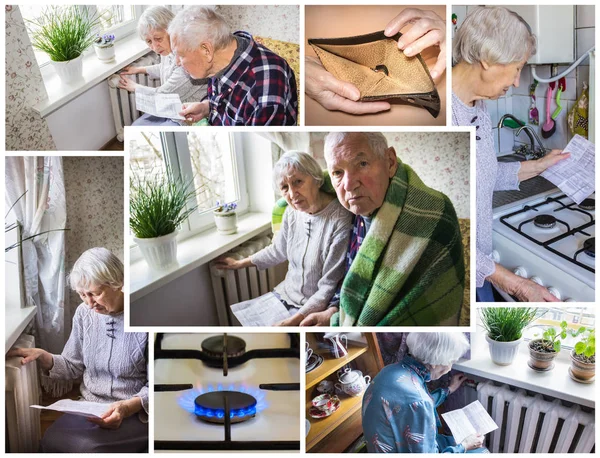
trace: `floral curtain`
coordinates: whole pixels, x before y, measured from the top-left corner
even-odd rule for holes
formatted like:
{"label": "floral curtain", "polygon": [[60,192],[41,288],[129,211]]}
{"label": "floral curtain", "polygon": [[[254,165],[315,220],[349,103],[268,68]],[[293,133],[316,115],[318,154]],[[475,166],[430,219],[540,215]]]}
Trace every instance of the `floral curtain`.
{"label": "floral curtain", "polygon": [[22,243],[26,301],[27,306],[37,306],[36,319],[36,345],[54,354],[61,353],[68,336],[70,325],[65,326],[65,300],[66,296],[65,265],[65,232],[59,229],[65,229],[66,221],[66,203],[62,161],[62,157],[43,157],[6,157],[5,178],[5,197],[6,209],[14,205],[13,210],[17,219],[22,226],[22,238],[52,230],[52,231]]}

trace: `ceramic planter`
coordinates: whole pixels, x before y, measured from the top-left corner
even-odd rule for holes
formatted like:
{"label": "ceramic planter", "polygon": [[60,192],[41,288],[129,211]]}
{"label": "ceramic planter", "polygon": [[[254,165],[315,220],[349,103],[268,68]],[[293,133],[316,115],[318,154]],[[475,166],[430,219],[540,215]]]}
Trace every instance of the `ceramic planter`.
{"label": "ceramic planter", "polygon": [[94,48],[98,59],[102,61],[107,62],[114,60],[115,56],[115,50],[114,43],[102,45],[94,44]]}
{"label": "ceramic planter", "polygon": [[76,58],[69,61],[59,62],[52,61],[52,64],[62,83],[69,84],[82,78],[82,71],[83,55]]}
{"label": "ceramic planter", "polygon": [[570,370],[571,375],[574,380],[579,381],[583,383],[588,383],[594,379],[595,375],[595,363],[587,363],[580,360],[575,357],[574,351],[572,351],[570,355],[571,359],[571,363]]}
{"label": "ceramic planter", "polygon": [[513,361],[518,351],[519,345],[523,338],[510,342],[501,342],[493,340],[486,333],[486,339],[488,343],[491,358],[494,363],[498,365],[510,365]]}
{"label": "ceramic planter", "polygon": [[213,212],[216,226],[219,233],[224,234],[233,234],[237,232],[237,216],[236,212],[218,212]]}
{"label": "ceramic planter", "polygon": [[153,238],[134,238],[134,240],[140,249],[146,261],[151,268],[158,269],[165,269],[177,263],[177,242],[176,238],[178,230],[172,233],[164,236]]}
{"label": "ceramic planter", "polygon": [[554,366],[554,359],[558,356],[558,352],[549,352],[551,353],[537,351],[532,348],[532,344],[540,341],[543,339],[538,339],[530,341],[529,346],[530,359],[529,359],[528,363],[531,368],[538,371],[546,371],[551,370]]}

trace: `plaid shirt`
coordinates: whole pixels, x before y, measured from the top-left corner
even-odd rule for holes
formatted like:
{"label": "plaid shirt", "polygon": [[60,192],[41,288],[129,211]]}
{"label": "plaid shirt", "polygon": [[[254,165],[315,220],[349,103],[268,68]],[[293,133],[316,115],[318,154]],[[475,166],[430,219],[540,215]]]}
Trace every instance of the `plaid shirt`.
{"label": "plaid shirt", "polygon": [[218,78],[212,78],[208,87],[208,95],[210,108],[209,121],[210,125],[221,125],[225,126],[238,125],[296,125],[298,109],[297,91],[294,73],[285,60],[268,49],[254,41],[251,35],[245,32],[235,32],[234,35],[250,40],[249,44]]}
{"label": "plaid shirt", "polygon": [[[353,223],[352,233],[350,237],[346,259],[345,275],[349,270],[351,265],[354,260],[359,249],[366,235],[367,227],[363,218],[359,215],[355,215]],[[341,288],[344,279],[342,279],[338,285],[338,288],[334,296],[327,307],[339,307]]]}

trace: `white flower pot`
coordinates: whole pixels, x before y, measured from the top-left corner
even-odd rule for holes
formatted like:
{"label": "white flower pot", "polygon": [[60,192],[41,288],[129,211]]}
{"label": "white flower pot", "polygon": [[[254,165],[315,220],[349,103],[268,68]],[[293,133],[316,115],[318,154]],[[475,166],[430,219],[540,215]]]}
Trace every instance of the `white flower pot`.
{"label": "white flower pot", "polygon": [[138,238],[134,237],[134,240],[140,249],[146,261],[151,268],[158,269],[165,269],[177,263],[177,242],[176,238],[178,230],[172,233],[164,236],[153,238]]}
{"label": "white flower pot", "polygon": [[51,61],[62,83],[69,84],[82,78],[82,71],[83,55],[76,58],[69,61],[59,62]]}
{"label": "white flower pot", "polygon": [[111,61],[115,59],[115,50],[114,43],[104,45],[100,45],[94,44],[94,48],[97,56],[99,60],[106,62]]}
{"label": "white flower pot", "polygon": [[522,337],[518,340],[510,342],[500,342],[490,339],[486,333],[486,339],[488,343],[491,358],[494,363],[500,365],[510,365],[513,361],[517,353],[519,344],[523,339]]}
{"label": "white flower pot", "polygon": [[237,232],[237,216],[236,212],[217,212],[213,212],[216,226],[219,233],[224,234],[233,234]]}

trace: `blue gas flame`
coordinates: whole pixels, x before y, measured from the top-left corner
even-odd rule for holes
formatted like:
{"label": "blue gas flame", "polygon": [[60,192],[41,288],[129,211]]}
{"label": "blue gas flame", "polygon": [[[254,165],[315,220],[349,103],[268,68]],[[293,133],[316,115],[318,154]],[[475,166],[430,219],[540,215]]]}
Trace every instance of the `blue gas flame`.
{"label": "blue gas flame", "polygon": [[210,385],[204,387],[200,386],[184,392],[178,397],[177,401],[180,407],[190,413],[201,416],[223,418],[225,414],[224,409],[209,409],[197,407],[194,400],[199,396],[208,392],[225,391],[236,391],[245,393],[253,396],[256,400],[256,404],[245,409],[235,409],[230,412],[230,418],[250,416],[260,412],[266,409],[268,405],[265,399],[265,393],[261,390],[257,388],[252,388],[245,385],[238,385],[232,384],[225,388],[221,383],[216,386]]}

